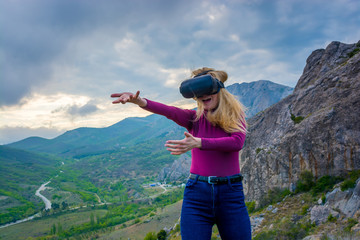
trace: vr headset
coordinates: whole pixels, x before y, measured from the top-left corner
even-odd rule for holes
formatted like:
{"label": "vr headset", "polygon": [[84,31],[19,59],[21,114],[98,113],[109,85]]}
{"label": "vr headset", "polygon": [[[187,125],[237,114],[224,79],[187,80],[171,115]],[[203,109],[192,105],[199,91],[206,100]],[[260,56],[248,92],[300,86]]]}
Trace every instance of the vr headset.
{"label": "vr headset", "polygon": [[205,75],[207,72],[196,76],[193,78],[183,81],[180,86],[180,92],[184,98],[198,98],[206,95],[210,95],[215,94],[219,92],[221,88],[224,88],[224,84],[220,81],[209,74]]}

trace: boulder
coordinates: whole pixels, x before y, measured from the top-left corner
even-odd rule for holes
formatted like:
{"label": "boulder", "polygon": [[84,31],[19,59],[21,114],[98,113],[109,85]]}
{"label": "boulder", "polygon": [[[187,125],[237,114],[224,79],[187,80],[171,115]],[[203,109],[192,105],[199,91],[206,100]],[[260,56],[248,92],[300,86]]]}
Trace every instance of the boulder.
{"label": "boulder", "polygon": [[333,210],[332,209],[331,207],[322,205],[315,205],[311,210],[310,214],[312,215],[310,217],[311,223],[316,223],[314,224],[318,225],[327,221],[330,214],[334,217],[338,218],[339,217],[339,213]]}
{"label": "boulder", "polygon": [[326,195],[326,203],[325,205],[330,207],[334,209],[336,209],[346,216],[346,218],[350,218],[354,217],[355,213],[360,210],[360,177],[357,181],[356,187],[354,189],[350,189],[345,191],[341,191],[340,188],[336,188],[331,192]]}

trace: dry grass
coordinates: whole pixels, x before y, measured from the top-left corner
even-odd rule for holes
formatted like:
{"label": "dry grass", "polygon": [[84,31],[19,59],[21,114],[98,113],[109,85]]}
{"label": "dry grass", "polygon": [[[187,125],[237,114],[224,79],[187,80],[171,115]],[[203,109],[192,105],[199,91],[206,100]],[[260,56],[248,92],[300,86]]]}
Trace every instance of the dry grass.
{"label": "dry grass", "polygon": [[[109,234],[103,235],[98,239],[110,240],[115,239],[113,240],[126,239],[131,238],[131,240],[143,240],[148,232],[153,232],[157,233],[165,227],[169,229],[174,226],[179,219],[181,210],[182,201],[169,205],[162,209],[158,209],[154,216],[150,216],[150,214],[141,218],[140,223],[134,224],[134,220],[125,223],[125,225],[123,224],[116,226],[115,230]],[[128,227],[123,227],[126,225]]]}

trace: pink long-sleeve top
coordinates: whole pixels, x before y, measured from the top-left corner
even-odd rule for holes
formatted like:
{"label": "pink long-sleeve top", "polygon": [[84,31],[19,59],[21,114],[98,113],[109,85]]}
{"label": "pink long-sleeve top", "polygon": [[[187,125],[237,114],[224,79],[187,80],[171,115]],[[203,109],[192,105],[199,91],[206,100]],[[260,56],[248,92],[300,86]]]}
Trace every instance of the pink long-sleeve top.
{"label": "pink long-sleeve top", "polygon": [[241,132],[228,133],[218,126],[213,126],[203,114],[198,121],[193,121],[196,117],[196,110],[188,110],[166,105],[146,99],[147,101],[147,106],[143,108],[153,113],[162,115],[172,120],[182,127],[184,127],[195,137],[201,138],[202,148],[192,148],[192,161],[190,171],[191,173],[203,176],[216,176],[221,177],[234,175],[240,173],[239,158],[239,152],[242,148],[245,140],[245,134]]}

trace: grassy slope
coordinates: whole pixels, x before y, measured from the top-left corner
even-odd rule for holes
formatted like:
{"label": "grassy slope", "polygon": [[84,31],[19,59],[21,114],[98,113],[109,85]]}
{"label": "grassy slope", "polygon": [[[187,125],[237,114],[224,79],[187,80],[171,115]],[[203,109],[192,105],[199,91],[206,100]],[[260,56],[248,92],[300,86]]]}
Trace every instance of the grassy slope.
{"label": "grassy slope", "polygon": [[84,210],[86,211],[74,212],[69,212],[65,214],[59,216],[47,217],[14,225],[4,228],[0,228],[0,239],[15,240],[19,240],[26,239],[31,236],[34,237],[48,235],[53,224],[58,225],[59,222],[63,229],[67,229],[74,225],[81,224],[85,222],[89,222],[91,213],[92,213],[101,217],[106,214],[107,210]]}
{"label": "grassy slope", "polygon": [[53,156],[33,153],[17,149],[13,149],[5,146],[0,146],[0,222],[1,224],[21,219],[29,216],[39,211],[43,205],[40,199],[34,195],[37,188],[44,183],[57,174],[62,161],[61,159]]}
{"label": "grassy slope", "polygon": [[38,154],[16,149],[9,148],[4,146],[0,146],[0,181],[1,179],[0,187],[7,187],[11,183],[17,183],[26,180],[26,183],[32,183],[37,184],[42,183],[47,180],[55,174],[57,169],[61,162],[60,159],[52,156],[42,154]]}
{"label": "grassy slope", "polygon": [[130,226],[123,228],[122,225],[117,227],[116,230],[109,234],[100,235],[102,236],[98,239],[109,240],[114,239],[114,240],[131,238],[133,240],[143,240],[148,232],[153,232],[157,233],[166,226],[169,229],[175,225],[178,221],[180,216],[182,201],[169,205],[164,208],[157,211],[156,215],[151,217],[148,215],[142,218],[141,217],[141,222],[137,224],[131,225],[133,221],[125,224],[130,225]]}
{"label": "grassy slope", "polygon": [[[56,228],[60,222],[62,229],[67,229],[72,226],[82,224],[90,221],[90,215],[102,217],[106,214],[107,210],[98,210],[84,209],[84,210],[73,212],[68,212],[60,215],[47,217],[15,225],[0,229],[0,239],[17,240],[27,239],[29,237],[37,237],[49,235],[51,227],[55,224]],[[141,218],[139,223],[134,224],[134,220],[125,223],[127,227],[123,228],[123,224],[115,226],[113,229],[107,229],[92,233],[87,235],[93,237],[97,236],[100,239],[126,239],[131,238],[132,240],[137,239],[143,239],[148,232],[158,232],[166,226],[169,230],[179,220],[182,201],[178,202],[170,205],[158,210],[154,216],[147,215]]]}

